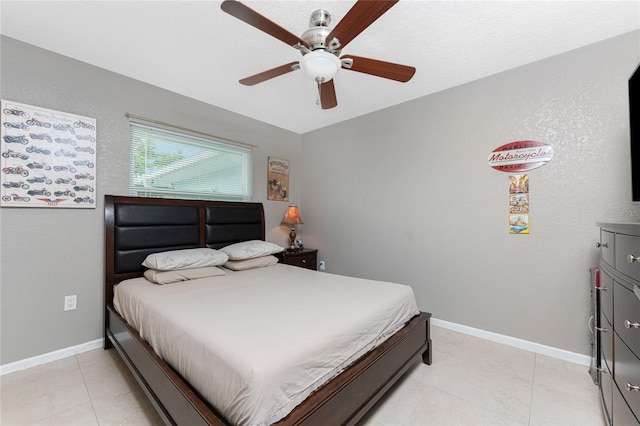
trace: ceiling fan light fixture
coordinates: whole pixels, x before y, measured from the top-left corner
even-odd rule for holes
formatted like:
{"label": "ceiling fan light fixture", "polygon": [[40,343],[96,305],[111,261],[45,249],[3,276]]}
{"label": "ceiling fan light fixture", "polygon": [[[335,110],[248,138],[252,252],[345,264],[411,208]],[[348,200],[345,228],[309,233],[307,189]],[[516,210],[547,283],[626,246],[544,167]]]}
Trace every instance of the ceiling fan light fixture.
{"label": "ceiling fan light fixture", "polygon": [[300,61],[299,64],[304,73],[316,81],[321,83],[326,82],[332,79],[340,68],[341,66],[341,62],[335,55],[319,49],[305,54]]}

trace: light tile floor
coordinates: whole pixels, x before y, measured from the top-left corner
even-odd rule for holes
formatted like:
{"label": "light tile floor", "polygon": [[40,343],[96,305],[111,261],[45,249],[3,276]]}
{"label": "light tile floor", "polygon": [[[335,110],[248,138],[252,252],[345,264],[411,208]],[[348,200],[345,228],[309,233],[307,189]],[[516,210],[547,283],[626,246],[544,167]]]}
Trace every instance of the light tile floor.
{"label": "light tile floor", "polygon": [[[586,367],[562,361],[437,327],[432,327],[433,366],[417,365],[387,394],[361,422],[361,426],[438,425],[605,425],[597,388],[592,382]],[[160,425],[161,421],[114,350],[97,349],[57,361],[0,377],[0,422],[3,426],[24,425]]]}

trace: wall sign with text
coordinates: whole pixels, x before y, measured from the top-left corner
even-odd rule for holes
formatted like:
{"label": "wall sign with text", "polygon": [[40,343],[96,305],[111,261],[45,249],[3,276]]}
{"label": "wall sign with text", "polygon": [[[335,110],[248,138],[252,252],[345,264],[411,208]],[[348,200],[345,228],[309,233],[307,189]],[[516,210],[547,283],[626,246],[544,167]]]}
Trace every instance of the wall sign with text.
{"label": "wall sign with text", "polygon": [[510,173],[528,171],[543,166],[553,158],[554,154],[553,146],[540,142],[525,140],[507,143],[493,150],[488,157],[488,164],[496,170]]}
{"label": "wall sign with text", "polygon": [[268,157],[268,162],[267,177],[268,181],[267,190],[267,200],[286,201],[290,200],[288,191],[289,185],[289,161],[273,157]]}
{"label": "wall sign with text", "polygon": [[537,169],[553,159],[555,149],[546,143],[528,140],[521,140],[507,143],[493,150],[488,157],[488,165],[494,169],[502,172],[515,173],[509,176],[509,234],[530,234],[530,211],[529,174],[517,174],[517,173]]}

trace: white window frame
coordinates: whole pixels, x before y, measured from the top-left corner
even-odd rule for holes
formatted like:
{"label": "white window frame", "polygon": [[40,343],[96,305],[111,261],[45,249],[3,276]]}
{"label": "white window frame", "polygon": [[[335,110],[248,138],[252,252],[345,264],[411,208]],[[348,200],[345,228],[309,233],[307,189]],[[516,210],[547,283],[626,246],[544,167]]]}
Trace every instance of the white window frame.
{"label": "white window frame", "polygon": [[[232,201],[252,201],[252,151],[250,147],[238,145],[197,134],[193,134],[185,129],[175,130],[171,128],[136,120],[130,120],[129,126],[130,148],[129,183],[129,194],[133,196],[156,198],[171,198]],[[151,164],[146,155],[144,161],[145,173],[136,173],[136,169],[140,164],[140,157],[138,153],[138,145],[146,153],[148,148],[183,157],[151,170],[146,168]]]}

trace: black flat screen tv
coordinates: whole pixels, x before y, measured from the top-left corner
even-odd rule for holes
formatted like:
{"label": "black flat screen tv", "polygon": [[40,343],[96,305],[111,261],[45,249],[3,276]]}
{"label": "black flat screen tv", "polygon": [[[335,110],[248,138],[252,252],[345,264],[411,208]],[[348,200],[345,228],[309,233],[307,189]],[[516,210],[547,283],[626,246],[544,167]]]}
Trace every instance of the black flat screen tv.
{"label": "black flat screen tv", "polygon": [[630,139],[631,155],[632,197],[632,202],[640,202],[640,113],[640,96],[639,92],[640,82],[640,65],[629,79],[629,102],[630,124]]}

